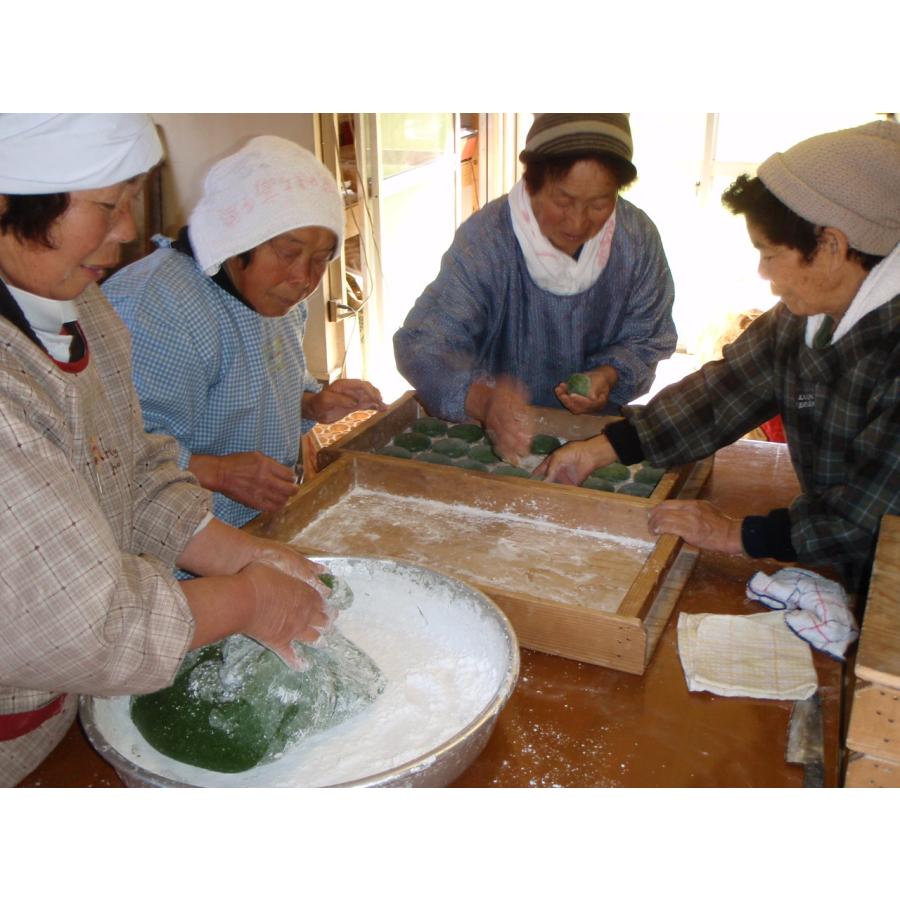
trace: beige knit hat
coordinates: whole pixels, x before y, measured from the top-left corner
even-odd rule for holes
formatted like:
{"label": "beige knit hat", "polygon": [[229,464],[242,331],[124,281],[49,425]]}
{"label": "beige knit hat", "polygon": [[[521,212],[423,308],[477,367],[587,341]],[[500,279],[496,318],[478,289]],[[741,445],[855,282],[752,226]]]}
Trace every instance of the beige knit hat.
{"label": "beige knit hat", "polygon": [[612,154],[620,158],[633,169],[633,146],[628,114],[624,113],[537,113],[526,137],[526,143],[519,159],[526,164],[531,160],[571,154],[599,152]]}
{"label": "beige knit hat", "polygon": [[853,128],[815,136],[767,159],[758,168],[758,177],[772,193],[795,213],[815,225],[837,228],[846,235],[850,246],[862,252],[880,256],[888,255],[900,240],[900,124],[887,121],[875,121]]}

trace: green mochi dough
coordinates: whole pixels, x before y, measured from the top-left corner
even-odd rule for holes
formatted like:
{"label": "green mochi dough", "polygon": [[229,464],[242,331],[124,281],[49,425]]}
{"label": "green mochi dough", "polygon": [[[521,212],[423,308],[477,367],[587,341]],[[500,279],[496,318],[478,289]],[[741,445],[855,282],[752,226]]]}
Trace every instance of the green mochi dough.
{"label": "green mochi dough", "polygon": [[617,491],[617,493],[643,497],[649,497],[653,490],[653,485],[634,481],[620,486]]}
{"label": "green mochi dough", "polygon": [[462,468],[477,471],[488,471],[488,467],[475,459],[467,458],[460,458],[452,461],[452,465]]}
{"label": "green mochi dough", "polygon": [[608,481],[617,482],[627,481],[630,477],[630,471],[628,467],[620,463],[614,463],[597,469],[591,473],[591,477],[601,478]]}
{"label": "green mochi dough", "polygon": [[470,445],[464,440],[448,437],[433,441],[431,449],[436,452],[455,459],[466,455]]}
{"label": "green mochi dough", "polygon": [[427,451],[420,454],[416,457],[417,461],[442,465],[453,465],[453,460],[448,456],[441,453],[431,451]]}
{"label": "green mochi dough", "polygon": [[516,477],[527,478],[531,478],[531,473],[524,469],[515,466],[507,465],[503,465],[497,467],[492,470],[494,474]]}
{"label": "green mochi dough", "polygon": [[426,435],[416,432],[405,432],[396,436],[393,440],[393,444],[410,451],[416,452],[428,449],[431,444],[431,439]]}
{"label": "green mochi dough", "polygon": [[568,379],[566,384],[568,393],[581,395],[586,397],[590,396],[591,385],[591,381],[588,375],[581,373],[573,373]]}
{"label": "green mochi dough", "polygon": [[451,426],[446,433],[448,437],[462,440],[468,443],[473,443],[480,440],[484,437],[484,430],[477,424],[464,423]]}
{"label": "green mochi dough", "polygon": [[538,434],[533,437],[530,448],[531,454],[544,455],[548,455],[563,445],[560,439],[552,435],[544,434]]}
{"label": "green mochi dough", "polygon": [[432,417],[421,417],[412,426],[412,430],[429,436],[438,436],[447,433],[448,426],[446,422]]}
{"label": "green mochi dough", "polygon": [[[302,673],[289,668],[279,656],[248,637],[239,634],[187,654],[172,686],[163,690],[130,698],[130,713],[136,728],[155,749],[173,759],[213,771],[238,773],[270,760],[301,739],[337,724],[368,706],[384,689],[385,677],[371,658],[334,629],[322,637],[316,647],[294,642],[295,653],[309,665]],[[326,603],[335,608],[345,608],[352,603],[352,592],[344,580],[323,573],[318,577],[333,590]]]}
{"label": "green mochi dough", "polygon": [[597,490],[609,492],[615,492],[616,489],[613,483],[604,479],[592,477],[588,477],[582,484],[581,486],[592,490]]}
{"label": "green mochi dough", "polygon": [[411,459],[413,454],[409,450],[399,446],[395,446],[391,445],[383,448],[377,451],[378,454],[400,458]]}
{"label": "green mochi dough", "polygon": [[634,474],[634,481],[654,486],[658,483],[665,472],[664,469],[645,465]]}
{"label": "green mochi dough", "polygon": [[472,447],[468,452],[469,458],[488,465],[500,462],[500,457],[495,454],[490,446],[486,444],[479,444]]}

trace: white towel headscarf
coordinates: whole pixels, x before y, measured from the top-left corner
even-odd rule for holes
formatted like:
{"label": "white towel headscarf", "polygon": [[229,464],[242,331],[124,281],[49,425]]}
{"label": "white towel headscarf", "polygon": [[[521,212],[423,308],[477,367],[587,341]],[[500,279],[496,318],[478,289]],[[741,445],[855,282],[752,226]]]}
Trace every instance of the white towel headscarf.
{"label": "white towel headscarf", "polygon": [[144,114],[0,114],[0,193],[11,195],[33,195],[105,188],[150,170],[162,157],[163,150],[151,117]]}
{"label": "white towel headscarf", "polygon": [[533,281],[542,289],[557,295],[570,296],[587,290],[600,278],[608,262],[615,225],[615,210],[597,234],[583,245],[577,260],[553,246],[542,232],[533,212],[530,196],[523,180],[519,180],[508,194],[513,230],[524,256],[528,271]]}
{"label": "white towel headscarf", "polygon": [[205,178],[203,195],[189,217],[190,240],[197,262],[207,275],[214,275],[225,260],[254,248],[276,236],[301,227],[324,227],[336,234],[335,257],[339,254],[343,241],[344,209],[341,194],[334,177],[313,154],[289,140],[273,136],[261,136],[251,140],[240,150],[214,164]]}

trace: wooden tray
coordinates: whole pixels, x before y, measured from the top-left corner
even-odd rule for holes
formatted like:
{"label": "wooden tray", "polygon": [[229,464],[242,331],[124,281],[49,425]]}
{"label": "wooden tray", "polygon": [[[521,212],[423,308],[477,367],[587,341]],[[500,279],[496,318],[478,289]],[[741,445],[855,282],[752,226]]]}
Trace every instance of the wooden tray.
{"label": "wooden tray", "polygon": [[[303,487],[281,514],[261,516],[246,528],[257,534],[296,544],[304,553],[389,557],[426,566],[469,582],[490,596],[510,618],[522,646],[639,674],[643,672],[696,557],[674,536],[653,537],[646,529],[647,512],[656,501],[357,452],[346,451]],[[672,495],[680,489],[694,496],[710,472],[711,460],[668,473],[665,489]]]}
{"label": "wooden tray", "polygon": [[[391,405],[387,410],[372,417],[350,433],[318,451],[315,460],[315,471],[319,472],[346,452],[360,452],[371,453],[390,444],[394,437],[410,428],[418,418],[425,417],[427,413],[417,400],[413,391],[409,391]],[[605,424],[618,418],[609,416],[576,416],[563,409],[532,407],[536,417],[536,433],[551,434],[566,440],[579,440],[598,435]],[[651,493],[650,498],[657,501],[673,495],[685,478],[687,470],[673,470],[666,473]],[[489,472],[490,477],[508,479],[512,477]],[[593,493],[590,488],[578,488]]]}

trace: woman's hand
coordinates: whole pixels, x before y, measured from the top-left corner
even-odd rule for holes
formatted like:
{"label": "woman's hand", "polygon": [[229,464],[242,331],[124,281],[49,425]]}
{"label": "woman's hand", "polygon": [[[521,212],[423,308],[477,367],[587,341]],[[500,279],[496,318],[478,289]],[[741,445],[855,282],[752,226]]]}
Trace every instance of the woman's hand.
{"label": "woman's hand", "polygon": [[543,477],[545,481],[576,485],[580,484],[597,468],[615,462],[618,458],[612,446],[603,434],[590,439],[579,441],[569,441],[545,459],[534,471],[534,476]]}
{"label": "woman's hand", "polygon": [[327,568],[308,559],[292,546],[252,536],[214,519],[195,536],[179,559],[179,564],[203,577],[180,582],[195,620],[192,648],[209,644],[235,633],[250,635],[280,655],[289,666],[297,667],[298,661],[290,646],[292,640],[312,644],[330,625],[335,614],[324,603],[331,590],[317,577]]}
{"label": "woman's hand", "polygon": [[238,502],[257,510],[270,512],[282,509],[298,489],[294,470],[257,451],[228,454],[223,456],[194,454],[187,467],[207,490],[217,491]]}
{"label": "woman's hand", "polygon": [[306,392],[303,397],[302,406],[302,416],[323,424],[328,424],[338,421],[350,413],[361,410],[373,410],[382,411],[387,408],[378,389],[366,381],[355,379],[340,379],[327,385],[318,393]]}
{"label": "woman's hand", "polygon": [[480,382],[471,386],[465,406],[467,413],[481,422],[496,454],[503,459],[515,464],[523,457],[529,454],[535,428],[533,413],[529,404],[529,398],[526,388],[515,379],[502,377],[497,379],[493,387]]}
{"label": "woman's hand", "polygon": [[589,396],[585,396],[568,392],[567,383],[563,381],[555,387],[554,393],[565,408],[575,415],[600,412],[606,407],[612,389],[618,381],[618,372],[611,366],[605,365],[584,373],[590,378],[591,385]]}
{"label": "woman's hand", "polygon": [[654,534],[675,534],[694,547],[734,555],[742,555],[744,551],[741,536],[742,520],[729,518],[706,500],[670,500],[662,502],[651,511],[648,521],[650,531]]}
{"label": "woman's hand", "polygon": [[260,538],[254,538],[256,546],[254,550],[254,560],[271,566],[314,587],[323,597],[327,597],[331,592],[317,576],[323,574],[329,572],[326,567],[307,558],[294,546],[277,541]]}
{"label": "woman's hand", "polygon": [[299,660],[291,646],[292,641],[314,644],[331,625],[337,613],[326,606],[323,595],[330,591],[321,581],[314,585],[285,573],[282,569],[265,562],[252,562],[236,577],[243,581],[251,601],[250,619],[243,631],[276,653],[292,668],[298,668]]}

